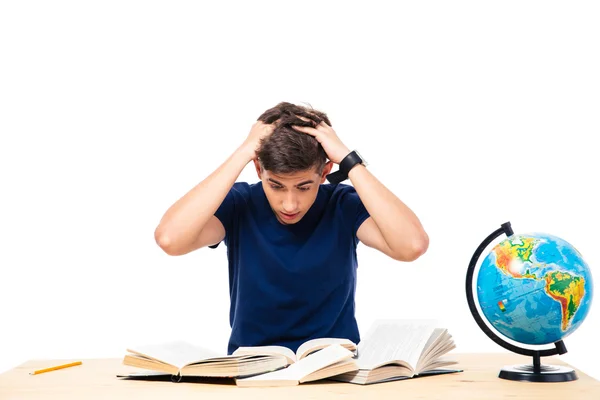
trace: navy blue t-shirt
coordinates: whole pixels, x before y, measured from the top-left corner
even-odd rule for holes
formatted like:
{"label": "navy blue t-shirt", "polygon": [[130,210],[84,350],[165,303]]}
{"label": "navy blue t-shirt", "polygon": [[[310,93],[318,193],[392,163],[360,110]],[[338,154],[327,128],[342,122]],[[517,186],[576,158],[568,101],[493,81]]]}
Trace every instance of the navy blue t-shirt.
{"label": "navy blue t-shirt", "polygon": [[253,184],[236,182],[215,214],[225,227],[226,235],[224,239],[229,262],[230,312],[231,334],[228,347],[229,355],[240,346],[283,345],[294,351],[306,340],[321,337],[347,338],[358,344],[360,339],[355,314],[355,294],[357,261],[356,248],[359,241],[355,233],[369,215],[352,185],[340,185],[320,184],[315,202],[301,220],[294,224],[284,225],[278,221],[268,202],[261,182]]}

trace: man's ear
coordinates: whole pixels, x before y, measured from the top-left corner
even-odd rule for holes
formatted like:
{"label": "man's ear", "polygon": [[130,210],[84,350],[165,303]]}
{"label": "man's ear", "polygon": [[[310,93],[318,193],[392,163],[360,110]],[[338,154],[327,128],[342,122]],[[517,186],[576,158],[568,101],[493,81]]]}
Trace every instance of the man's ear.
{"label": "man's ear", "polygon": [[260,162],[256,159],[254,160],[253,160],[257,174],[259,179],[262,180],[261,174],[262,172],[261,165],[260,167]]}
{"label": "man's ear", "polygon": [[321,183],[324,183],[326,180],[326,176],[330,173],[333,166],[333,162],[331,161],[330,161],[326,163],[323,170],[321,178]]}

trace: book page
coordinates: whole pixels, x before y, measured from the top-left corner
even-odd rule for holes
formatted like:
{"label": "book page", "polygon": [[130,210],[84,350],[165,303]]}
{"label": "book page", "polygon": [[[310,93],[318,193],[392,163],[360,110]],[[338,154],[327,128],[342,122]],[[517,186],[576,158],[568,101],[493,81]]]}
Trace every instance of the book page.
{"label": "book page", "polygon": [[429,339],[427,341],[425,345],[425,352],[433,348],[434,344],[436,344],[442,340],[444,339],[444,335],[446,334],[446,330],[442,328],[435,328],[433,332]]}
{"label": "book page", "polygon": [[309,374],[300,380],[300,383],[308,382],[312,381],[319,380],[346,373],[352,372],[358,370],[358,366],[353,358],[349,358],[328,366]]}
{"label": "book page", "polygon": [[440,328],[435,330],[430,339],[427,343],[416,368],[416,373],[420,373],[421,371],[429,369],[429,364],[433,361],[455,348],[455,345],[450,334],[444,329]]}
{"label": "book page", "polygon": [[317,338],[308,341],[302,344],[297,350],[296,355],[296,359],[299,360],[318,350],[322,349],[330,345],[334,344],[338,344],[346,348],[351,351],[355,351],[357,345],[348,339],[342,338]]}
{"label": "book page", "polygon": [[286,347],[282,346],[249,346],[245,347],[240,347],[231,354],[235,356],[242,355],[281,355],[285,356],[289,364],[293,364],[296,360],[296,356],[293,351]]}
{"label": "book page", "polygon": [[446,330],[441,328],[436,328],[426,343],[422,352],[418,363],[415,368],[415,372],[418,373],[424,368],[426,368],[427,363],[432,359],[434,359],[439,346],[441,345],[446,336],[445,337]]}
{"label": "book page", "polygon": [[361,369],[372,369],[394,361],[405,361],[414,371],[425,345],[431,336],[435,328],[431,321],[407,320],[378,320],[373,325],[367,334],[358,346],[358,364]]}
{"label": "book page", "polygon": [[298,382],[305,377],[312,373],[328,366],[339,362],[343,360],[352,358],[353,353],[339,345],[335,344],[327,347],[302,359],[291,365],[288,368],[264,374],[242,379],[238,379],[238,384],[241,386],[247,382],[266,381],[264,382],[281,380],[282,381],[294,381]]}
{"label": "book page", "polygon": [[190,363],[200,361],[209,358],[218,357],[220,356],[212,351],[191,344],[183,341],[174,341],[161,344],[151,344],[138,346],[127,349],[128,352],[141,355],[148,358],[157,360],[174,366],[180,369],[184,366]]}

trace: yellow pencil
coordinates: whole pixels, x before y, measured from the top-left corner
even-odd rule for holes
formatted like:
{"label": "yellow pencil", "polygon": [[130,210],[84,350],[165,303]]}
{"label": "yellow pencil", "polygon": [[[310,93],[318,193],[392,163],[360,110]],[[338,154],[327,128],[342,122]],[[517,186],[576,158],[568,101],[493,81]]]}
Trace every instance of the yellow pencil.
{"label": "yellow pencil", "polygon": [[35,372],[30,373],[30,375],[34,375],[52,371],[70,367],[80,365],[82,364],[81,360],[76,362],[70,363],[39,370],[33,371]]}

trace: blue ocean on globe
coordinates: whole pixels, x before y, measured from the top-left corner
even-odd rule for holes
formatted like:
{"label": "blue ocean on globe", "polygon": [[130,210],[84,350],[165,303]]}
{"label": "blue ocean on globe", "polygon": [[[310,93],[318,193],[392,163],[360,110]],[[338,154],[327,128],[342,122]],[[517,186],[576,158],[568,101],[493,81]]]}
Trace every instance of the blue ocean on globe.
{"label": "blue ocean on globe", "polygon": [[505,336],[519,343],[534,345],[553,343],[566,337],[579,327],[588,314],[593,296],[593,285],[590,270],[580,253],[570,244],[562,239],[552,235],[535,233],[512,235],[495,246],[482,262],[477,279],[477,297],[484,316],[495,329]]}

